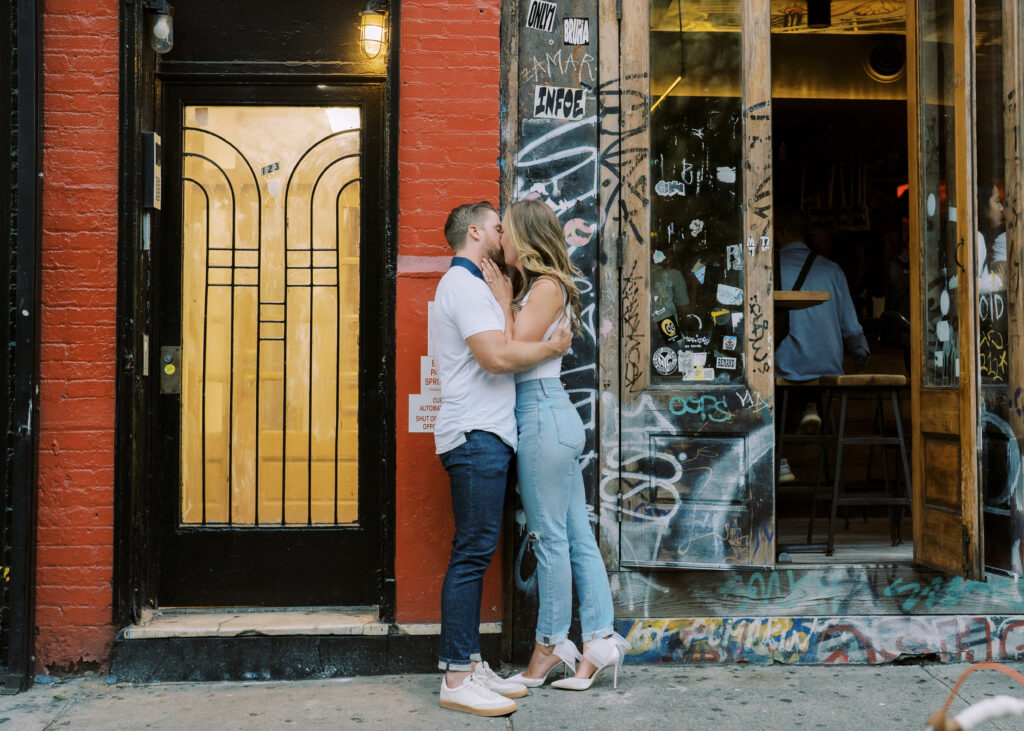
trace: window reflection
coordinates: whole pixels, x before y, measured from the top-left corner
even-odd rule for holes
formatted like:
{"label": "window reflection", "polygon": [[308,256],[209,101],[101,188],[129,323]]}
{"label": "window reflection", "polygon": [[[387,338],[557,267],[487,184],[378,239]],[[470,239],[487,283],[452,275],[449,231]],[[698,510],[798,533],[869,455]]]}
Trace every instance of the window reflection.
{"label": "window reflection", "polygon": [[[678,3],[651,2],[651,175],[652,179],[650,288],[651,306],[651,383],[711,382],[725,384],[743,380],[743,272],[744,250],[740,205],[742,122],[740,91],[740,33],[693,30],[687,7],[680,18]],[[740,4],[716,3],[714,27],[739,29]]]}

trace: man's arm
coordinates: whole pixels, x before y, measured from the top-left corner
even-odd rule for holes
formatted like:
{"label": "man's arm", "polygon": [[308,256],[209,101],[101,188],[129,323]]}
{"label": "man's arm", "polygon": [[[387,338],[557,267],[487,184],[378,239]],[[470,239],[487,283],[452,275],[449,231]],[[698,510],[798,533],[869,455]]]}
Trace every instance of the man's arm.
{"label": "man's arm", "polygon": [[539,342],[508,340],[504,332],[495,330],[481,332],[466,338],[466,342],[478,363],[487,371],[493,373],[506,373],[524,371],[550,358],[565,354],[569,350],[572,340],[572,332],[566,323],[556,329],[548,341]]}
{"label": "man's arm", "polygon": [[839,319],[844,348],[853,358],[858,371],[864,367],[870,354],[870,349],[857,315],[845,276],[839,266],[834,264],[832,295]]}

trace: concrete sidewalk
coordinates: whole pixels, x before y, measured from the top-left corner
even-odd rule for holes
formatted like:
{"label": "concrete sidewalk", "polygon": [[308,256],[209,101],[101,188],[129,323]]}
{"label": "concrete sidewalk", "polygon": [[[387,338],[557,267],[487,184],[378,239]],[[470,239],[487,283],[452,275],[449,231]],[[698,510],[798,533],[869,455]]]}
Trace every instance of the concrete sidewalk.
{"label": "concrete sidewalk", "polygon": [[[743,729],[924,729],[928,716],[941,707],[953,683],[968,666],[951,665],[856,666],[627,666],[615,691],[609,677],[600,679],[591,691],[579,693],[541,688],[520,701],[520,710],[508,718],[480,718],[441,709],[438,704],[439,675],[405,675],[305,681],[144,685],[108,684],[100,677],[83,677],[60,683],[38,684],[24,695],[0,697],[0,728],[25,729],[330,729]],[[953,713],[989,695],[1007,694],[1024,699],[1024,688],[1002,674],[982,670],[971,675],[953,706]],[[1011,718],[984,728],[1020,729],[1024,719]]]}

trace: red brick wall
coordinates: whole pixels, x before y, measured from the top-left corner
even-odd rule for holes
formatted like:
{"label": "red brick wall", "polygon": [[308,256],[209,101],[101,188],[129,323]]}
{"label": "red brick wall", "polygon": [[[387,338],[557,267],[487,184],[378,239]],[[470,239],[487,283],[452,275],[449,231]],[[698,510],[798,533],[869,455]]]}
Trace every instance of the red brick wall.
{"label": "red brick wall", "polygon": [[[44,10],[44,174],[43,289],[37,597],[37,661],[39,668],[67,668],[107,660],[113,635],[112,600],[118,134],[118,4],[112,1],[47,0]],[[452,529],[446,476],[434,454],[432,436],[408,433],[408,394],[420,392],[419,357],[426,354],[426,306],[450,253],[440,232],[449,209],[460,202],[498,197],[499,0],[411,0],[403,4],[399,152],[399,260],[397,336],[397,596],[399,621],[436,621]],[[483,620],[500,618],[500,567],[497,559],[486,579]]]}
{"label": "red brick wall", "polygon": [[[397,287],[397,402],[396,543],[397,617],[401,622],[428,622],[440,619],[440,591],[450,549],[452,521],[447,477],[435,455],[432,435],[408,433],[408,395],[421,392],[419,357],[427,354],[427,305],[451,254],[441,231],[449,209],[461,203],[485,199],[498,203],[500,0],[410,0],[402,3],[400,75],[399,200],[399,273]],[[500,562],[497,557],[486,576],[482,620],[491,622],[501,617]]]}
{"label": "red brick wall", "polygon": [[43,264],[42,294],[37,583],[37,667],[65,668],[106,660],[113,636],[112,613],[113,522],[118,136],[118,3],[114,0],[47,0],[44,5]]}

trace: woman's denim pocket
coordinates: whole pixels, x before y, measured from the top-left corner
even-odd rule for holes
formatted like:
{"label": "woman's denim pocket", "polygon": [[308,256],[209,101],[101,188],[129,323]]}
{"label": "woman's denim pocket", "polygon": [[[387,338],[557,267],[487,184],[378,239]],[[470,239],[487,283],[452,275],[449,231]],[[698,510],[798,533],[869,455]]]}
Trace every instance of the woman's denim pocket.
{"label": "woman's denim pocket", "polygon": [[581,450],[584,444],[586,436],[582,421],[575,406],[569,405],[552,405],[551,410],[559,442],[563,445],[575,450]]}

